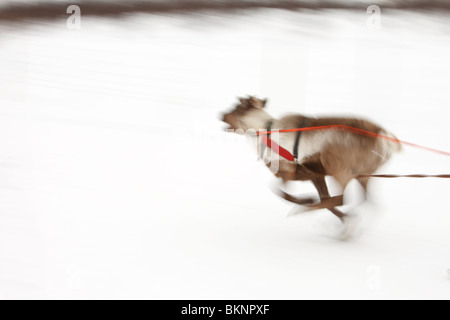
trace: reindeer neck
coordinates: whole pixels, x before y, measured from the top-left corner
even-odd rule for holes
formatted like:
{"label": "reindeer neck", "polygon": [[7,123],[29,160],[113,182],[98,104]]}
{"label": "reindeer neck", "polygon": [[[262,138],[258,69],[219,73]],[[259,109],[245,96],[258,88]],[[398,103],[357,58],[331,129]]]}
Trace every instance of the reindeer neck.
{"label": "reindeer neck", "polygon": [[[266,130],[268,131],[272,129],[274,124],[277,120],[264,111],[264,112],[260,114],[256,117],[252,118],[252,128],[257,131]],[[262,153],[264,149],[262,149],[261,142],[257,135],[255,140],[256,144],[255,143],[257,154],[261,157],[263,156]]]}
{"label": "reindeer neck", "polygon": [[268,129],[269,125],[273,124],[276,120],[276,119],[272,117],[272,116],[265,112],[263,113],[261,113],[257,118],[251,119],[253,120],[251,125],[251,129],[252,128],[258,131],[259,130],[263,130]]}

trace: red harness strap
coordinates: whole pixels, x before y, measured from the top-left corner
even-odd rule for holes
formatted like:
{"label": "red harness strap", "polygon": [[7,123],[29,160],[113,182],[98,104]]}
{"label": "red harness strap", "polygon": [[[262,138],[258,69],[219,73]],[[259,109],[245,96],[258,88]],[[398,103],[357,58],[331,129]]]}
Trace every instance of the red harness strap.
{"label": "red harness strap", "polygon": [[294,161],[294,156],[287,150],[283,148],[276,143],[271,140],[267,135],[263,135],[261,139],[262,140],[261,142],[269,148],[280,155],[282,157],[289,161]]}

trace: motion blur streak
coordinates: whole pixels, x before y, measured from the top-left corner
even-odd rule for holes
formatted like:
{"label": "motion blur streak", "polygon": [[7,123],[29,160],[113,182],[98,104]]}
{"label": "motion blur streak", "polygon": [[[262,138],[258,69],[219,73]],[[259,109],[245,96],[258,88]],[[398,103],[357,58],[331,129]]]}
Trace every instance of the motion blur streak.
{"label": "motion blur streak", "polygon": [[[267,110],[276,117],[290,111],[311,115],[334,114],[366,117],[395,132],[398,138],[443,150],[450,150],[450,89],[450,31],[447,1],[271,1],[216,1],[192,2],[178,1],[89,1],[0,1],[0,298],[165,298],[180,299],[449,298],[450,292],[446,269],[450,269],[449,180],[375,180],[372,187],[375,206],[359,207],[364,234],[353,242],[340,243],[332,239],[334,217],[321,212],[285,219],[293,206],[279,200],[267,187],[272,177],[242,136],[226,134],[216,114],[233,106],[237,96],[253,95],[268,99]],[[449,158],[406,147],[380,173],[449,173]],[[80,28],[69,28],[67,8],[77,3],[81,10]],[[293,194],[313,192],[312,185],[298,183],[289,187]],[[372,25],[370,5],[380,5],[381,15]],[[274,6],[304,9],[282,11]],[[350,186],[350,197],[359,190]]]}
{"label": "motion blur streak", "polygon": [[[305,0],[286,0],[282,1],[270,0],[263,0],[259,1],[249,0],[186,0],[181,1],[171,0],[166,1],[156,0],[130,0],[126,1],[96,0],[85,0],[83,1],[76,1],[76,5],[82,7],[85,16],[117,16],[138,13],[161,13],[176,12],[183,13],[209,10],[230,11],[238,11],[248,9],[266,8],[292,10],[307,9],[320,10],[333,9],[362,10],[371,5],[379,5],[385,9],[408,10],[450,10],[450,2],[443,0],[418,0],[414,1],[406,0],[359,0],[347,1],[317,0],[313,1]],[[68,6],[75,3],[66,0],[46,1],[27,1],[5,0],[0,8],[0,20],[8,21],[34,19],[57,19],[65,14],[61,9],[63,5]]]}

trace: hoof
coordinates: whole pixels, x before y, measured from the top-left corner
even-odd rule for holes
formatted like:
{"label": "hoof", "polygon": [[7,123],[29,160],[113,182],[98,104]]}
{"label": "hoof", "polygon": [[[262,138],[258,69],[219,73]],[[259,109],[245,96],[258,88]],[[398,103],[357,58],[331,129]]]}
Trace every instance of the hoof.
{"label": "hoof", "polygon": [[341,241],[347,241],[355,237],[359,228],[358,228],[360,224],[360,219],[357,215],[353,214],[350,214],[341,219],[342,223],[342,227],[340,232],[337,238]]}

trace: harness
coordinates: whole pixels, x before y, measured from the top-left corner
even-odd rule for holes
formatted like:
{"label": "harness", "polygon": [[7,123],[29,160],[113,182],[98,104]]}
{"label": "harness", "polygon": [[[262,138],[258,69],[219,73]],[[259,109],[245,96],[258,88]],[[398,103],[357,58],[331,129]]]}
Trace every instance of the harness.
{"label": "harness", "polygon": [[[298,157],[298,150],[300,142],[300,139],[303,131],[298,131],[296,137],[293,152],[293,156],[296,163],[299,164]],[[307,123],[309,119],[306,117],[302,117],[299,128],[303,129],[304,128],[307,126]]]}
{"label": "harness", "polygon": [[264,137],[268,138],[265,140],[268,141],[270,140],[270,134],[272,126],[274,121],[272,120],[270,120],[267,125],[266,128],[266,132],[270,132],[268,134],[263,136],[261,141],[260,148],[260,159],[263,159],[264,153],[268,144],[264,142]]}
{"label": "harness", "polygon": [[[301,136],[303,131],[297,131],[295,142],[293,149],[293,155],[287,150],[283,148],[276,143],[270,139],[271,134],[270,134],[273,124],[274,120],[268,121],[267,130],[268,134],[262,136],[260,150],[260,158],[263,158],[265,151],[267,147],[274,151],[287,160],[296,162],[298,164],[298,151]],[[309,119],[307,117],[303,117],[298,128],[302,129],[306,127]]]}
{"label": "harness", "polygon": [[[336,130],[343,130],[364,136],[382,139],[396,143],[401,144],[450,157],[450,152],[436,149],[397,139],[397,138],[387,135],[380,134],[347,125],[340,124],[309,127],[307,126],[309,118],[303,117],[299,128],[278,130],[279,133],[288,132],[297,132],[295,143],[293,150],[294,155],[285,149],[279,146],[270,139],[270,135],[273,121],[268,122],[267,133],[257,132],[257,136],[262,136],[261,151],[261,158],[265,151],[266,147],[268,147],[289,161],[293,161],[311,173],[317,173],[298,162],[298,148],[301,136],[301,132],[306,131],[313,131],[333,129]],[[450,174],[431,175],[423,174],[412,174],[408,175],[386,174],[376,175],[370,174],[361,174],[356,177],[363,178],[369,178],[373,177],[378,178],[441,178],[448,179],[450,178]]]}

